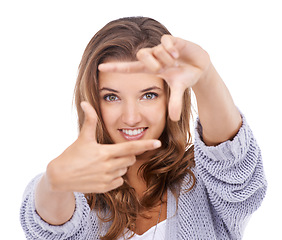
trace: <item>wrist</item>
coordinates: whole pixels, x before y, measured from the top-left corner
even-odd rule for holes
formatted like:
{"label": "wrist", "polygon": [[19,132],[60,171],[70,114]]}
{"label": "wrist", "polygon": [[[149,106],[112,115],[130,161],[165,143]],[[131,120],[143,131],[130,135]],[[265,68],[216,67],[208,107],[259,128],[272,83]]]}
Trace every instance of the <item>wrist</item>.
{"label": "wrist", "polygon": [[60,164],[59,164],[61,156],[60,156],[55,159],[51,161],[48,165],[46,169],[46,171],[43,177],[44,177],[45,184],[49,191],[53,193],[66,192],[63,186],[64,181],[62,178],[62,177],[66,177],[64,173],[63,175],[62,172],[60,169]]}
{"label": "wrist", "polygon": [[46,222],[52,225],[61,225],[68,221],[72,216],[74,212],[75,208],[75,198],[74,193],[70,192],[61,192],[53,191],[49,184],[45,172],[42,176],[36,188],[35,197],[35,205],[36,211],[41,218]]}
{"label": "wrist", "polygon": [[207,90],[209,92],[211,92],[211,90],[215,85],[217,81],[218,83],[221,78],[211,62],[209,65],[203,73],[199,80],[197,82],[192,88],[196,96],[206,94]]}

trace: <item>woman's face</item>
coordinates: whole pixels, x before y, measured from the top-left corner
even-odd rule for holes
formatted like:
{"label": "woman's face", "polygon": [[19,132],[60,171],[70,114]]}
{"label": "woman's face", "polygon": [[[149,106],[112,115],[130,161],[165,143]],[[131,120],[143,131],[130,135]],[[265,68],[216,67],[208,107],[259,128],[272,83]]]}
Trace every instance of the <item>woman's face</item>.
{"label": "woman's face", "polygon": [[100,105],[103,120],[112,140],[116,143],[142,139],[158,139],[161,135],[164,129],[166,123],[167,103],[167,98],[163,80],[154,75],[139,73],[130,74],[120,73],[113,73],[99,72],[99,79]]}

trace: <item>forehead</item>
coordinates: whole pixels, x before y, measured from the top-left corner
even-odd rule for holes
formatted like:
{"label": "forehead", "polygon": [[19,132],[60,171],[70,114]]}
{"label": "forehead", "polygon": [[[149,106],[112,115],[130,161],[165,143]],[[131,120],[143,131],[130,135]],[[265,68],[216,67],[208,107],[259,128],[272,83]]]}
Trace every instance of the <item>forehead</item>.
{"label": "forehead", "polygon": [[123,73],[116,73],[100,72],[99,75],[99,87],[100,89],[104,87],[110,87],[119,90],[131,88],[132,89],[142,89],[147,88],[152,86],[156,86],[162,89],[164,88],[164,82],[162,78],[158,77],[155,75],[143,73],[129,73],[131,74]]}

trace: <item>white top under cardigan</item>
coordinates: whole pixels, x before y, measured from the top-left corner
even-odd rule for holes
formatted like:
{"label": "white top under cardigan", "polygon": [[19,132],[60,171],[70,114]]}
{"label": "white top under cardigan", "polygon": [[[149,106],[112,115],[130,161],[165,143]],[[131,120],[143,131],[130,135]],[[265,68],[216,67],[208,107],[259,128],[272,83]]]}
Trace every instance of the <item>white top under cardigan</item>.
{"label": "white top under cardigan", "polygon": [[[144,233],[141,235],[139,235],[135,233],[133,237],[129,240],[163,240],[165,239],[166,225],[166,220],[163,221],[152,227]],[[125,234],[125,237],[121,237],[117,240],[125,240],[129,238],[132,234],[132,231],[130,231]]]}

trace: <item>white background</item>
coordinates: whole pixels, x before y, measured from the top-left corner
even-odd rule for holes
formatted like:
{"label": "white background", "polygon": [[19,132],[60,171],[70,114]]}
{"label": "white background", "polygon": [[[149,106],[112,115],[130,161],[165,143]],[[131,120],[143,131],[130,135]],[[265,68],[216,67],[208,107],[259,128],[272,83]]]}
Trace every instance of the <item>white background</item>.
{"label": "white background", "polygon": [[282,8],[280,2],[271,0],[259,1],[197,0],[175,1],[152,0],[132,1],[82,1],[10,1],[0,2],[0,81],[0,109],[1,113],[0,136],[0,182],[1,186],[0,219],[1,239],[25,239],[19,221],[19,209],[24,188],[35,175],[45,170],[46,165],[76,139],[77,131],[75,110],[72,105],[73,93],[77,72],[77,68],[86,45],[95,33],[109,21],[120,17],[140,15],[152,17],[164,24],[174,35],[195,42],[208,51],[215,66],[230,90],[235,102],[246,116],[261,147],[264,159],[265,170],[269,185],[266,197],[260,209],[253,215],[245,232],[244,240],[263,239],[278,239],[281,234],[281,203],[280,199],[281,179],[281,119],[282,41]]}

